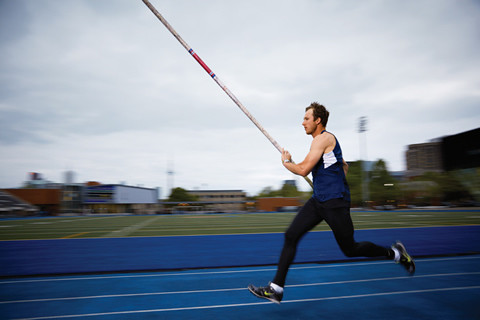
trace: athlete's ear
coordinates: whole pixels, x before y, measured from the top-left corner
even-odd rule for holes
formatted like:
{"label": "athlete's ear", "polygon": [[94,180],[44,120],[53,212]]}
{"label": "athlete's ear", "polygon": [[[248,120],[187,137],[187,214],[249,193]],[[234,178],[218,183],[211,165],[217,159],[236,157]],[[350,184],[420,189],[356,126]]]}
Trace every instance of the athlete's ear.
{"label": "athlete's ear", "polygon": [[321,122],[321,118],[319,116],[315,121],[315,122],[318,126]]}

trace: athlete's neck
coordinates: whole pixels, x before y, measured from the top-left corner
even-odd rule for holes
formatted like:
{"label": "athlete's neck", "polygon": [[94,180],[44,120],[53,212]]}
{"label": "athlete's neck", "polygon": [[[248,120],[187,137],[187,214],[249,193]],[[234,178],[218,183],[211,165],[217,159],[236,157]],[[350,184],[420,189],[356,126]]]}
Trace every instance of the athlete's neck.
{"label": "athlete's neck", "polygon": [[318,125],[312,134],[312,138],[314,138],[319,135],[323,133],[326,129],[324,126],[320,125]]}

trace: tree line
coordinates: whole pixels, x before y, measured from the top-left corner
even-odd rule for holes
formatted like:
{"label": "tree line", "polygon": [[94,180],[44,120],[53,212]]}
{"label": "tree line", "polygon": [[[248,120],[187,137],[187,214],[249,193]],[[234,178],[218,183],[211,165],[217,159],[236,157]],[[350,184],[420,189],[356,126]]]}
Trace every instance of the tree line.
{"label": "tree line", "polygon": [[[370,171],[362,173],[362,161],[350,162],[347,178],[350,187],[352,207],[371,206],[390,206],[394,207],[411,206],[444,205],[478,205],[478,200],[480,196],[480,168],[459,171],[441,172],[428,172],[416,177],[398,179],[390,173],[384,160],[379,158],[374,164]],[[263,188],[260,193],[250,198],[249,200],[266,197],[296,197],[306,201],[312,196],[312,191],[300,191],[294,184],[284,183],[280,189],[275,189],[270,186]],[[190,194],[184,188],[174,188],[167,201],[174,202],[181,202],[198,201],[198,198]],[[368,196],[364,196],[362,182],[366,180],[368,187]]]}
{"label": "tree line", "polygon": [[[480,168],[459,171],[439,172],[428,172],[415,177],[399,179],[392,175],[383,159],[379,159],[373,165],[371,171],[362,173],[362,161],[350,162],[347,178],[350,187],[352,207],[369,206],[384,206],[388,205],[396,207],[402,206],[449,205],[477,205],[480,194]],[[262,197],[299,197],[306,200],[312,195],[311,191],[301,192],[292,184],[284,184],[280,189],[276,190],[271,187],[264,188],[255,198]],[[362,183],[365,179],[367,183],[368,196],[364,197]]]}

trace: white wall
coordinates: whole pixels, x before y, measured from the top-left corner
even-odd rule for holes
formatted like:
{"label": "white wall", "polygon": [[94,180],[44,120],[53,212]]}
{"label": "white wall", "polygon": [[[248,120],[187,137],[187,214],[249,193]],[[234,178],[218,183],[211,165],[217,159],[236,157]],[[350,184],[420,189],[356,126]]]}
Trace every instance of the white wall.
{"label": "white wall", "polygon": [[141,188],[126,186],[119,185],[115,186],[114,203],[121,204],[131,204],[133,203],[138,204],[157,203],[158,199],[157,189],[151,189]]}

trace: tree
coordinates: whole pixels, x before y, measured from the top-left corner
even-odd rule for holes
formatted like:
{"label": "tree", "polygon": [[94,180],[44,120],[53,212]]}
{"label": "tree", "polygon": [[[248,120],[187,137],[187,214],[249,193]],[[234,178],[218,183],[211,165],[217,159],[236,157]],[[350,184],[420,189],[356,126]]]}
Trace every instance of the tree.
{"label": "tree", "polygon": [[312,191],[303,192],[298,190],[296,186],[288,183],[284,183],[282,187],[278,190],[276,190],[270,186],[264,188],[255,198],[276,197],[295,197],[300,199],[304,201],[308,200],[312,195]]}
{"label": "tree", "polygon": [[190,194],[187,190],[186,190],[182,188],[178,187],[173,189],[168,199],[169,202],[188,202],[197,201],[199,197]]}
{"label": "tree", "polygon": [[415,182],[429,182],[431,187],[421,190],[416,190],[421,196],[426,204],[439,204],[442,202],[449,202],[453,203],[474,199],[468,189],[453,172],[427,172],[414,179]]}
{"label": "tree", "polygon": [[475,201],[480,202],[480,167],[477,168],[463,169],[448,172],[452,175],[465,186],[465,187]]}
{"label": "tree", "polygon": [[400,190],[396,180],[392,177],[388,171],[387,166],[385,160],[379,159],[373,166],[369,186],[370,196],[371,200],[381,205],[392,203],[398,199],[400,194]]}
{"label": "tree", "polygon": [[284,197],[297,197],[301,194],[300,193],[295,185],[285,183],[279,191],[279,196]]}
{"label": "tree", "polygon": [[347,175],[347,181],[349,185],[351,196],[351,200],[352,206],[361,206],[362,202],[362,176],[361,171],[362,165],[362,161],[349,162],[349,167]]}
{"label": "tree", "polygon": [[302,192],[298,191],[297,187],[296,186],[289,183],[284,183],[281,189],[277,190],[273,189],[271,186],[267,187],[264,188],[257,197],[298,197],[300,196]]}
{"label": "tree", "polygon": [[274,190],[273,187],[269,186],[262,189],[262,191],[256,196],[260,198],[269,197],[274,197],[278,196],[278,191]]}

